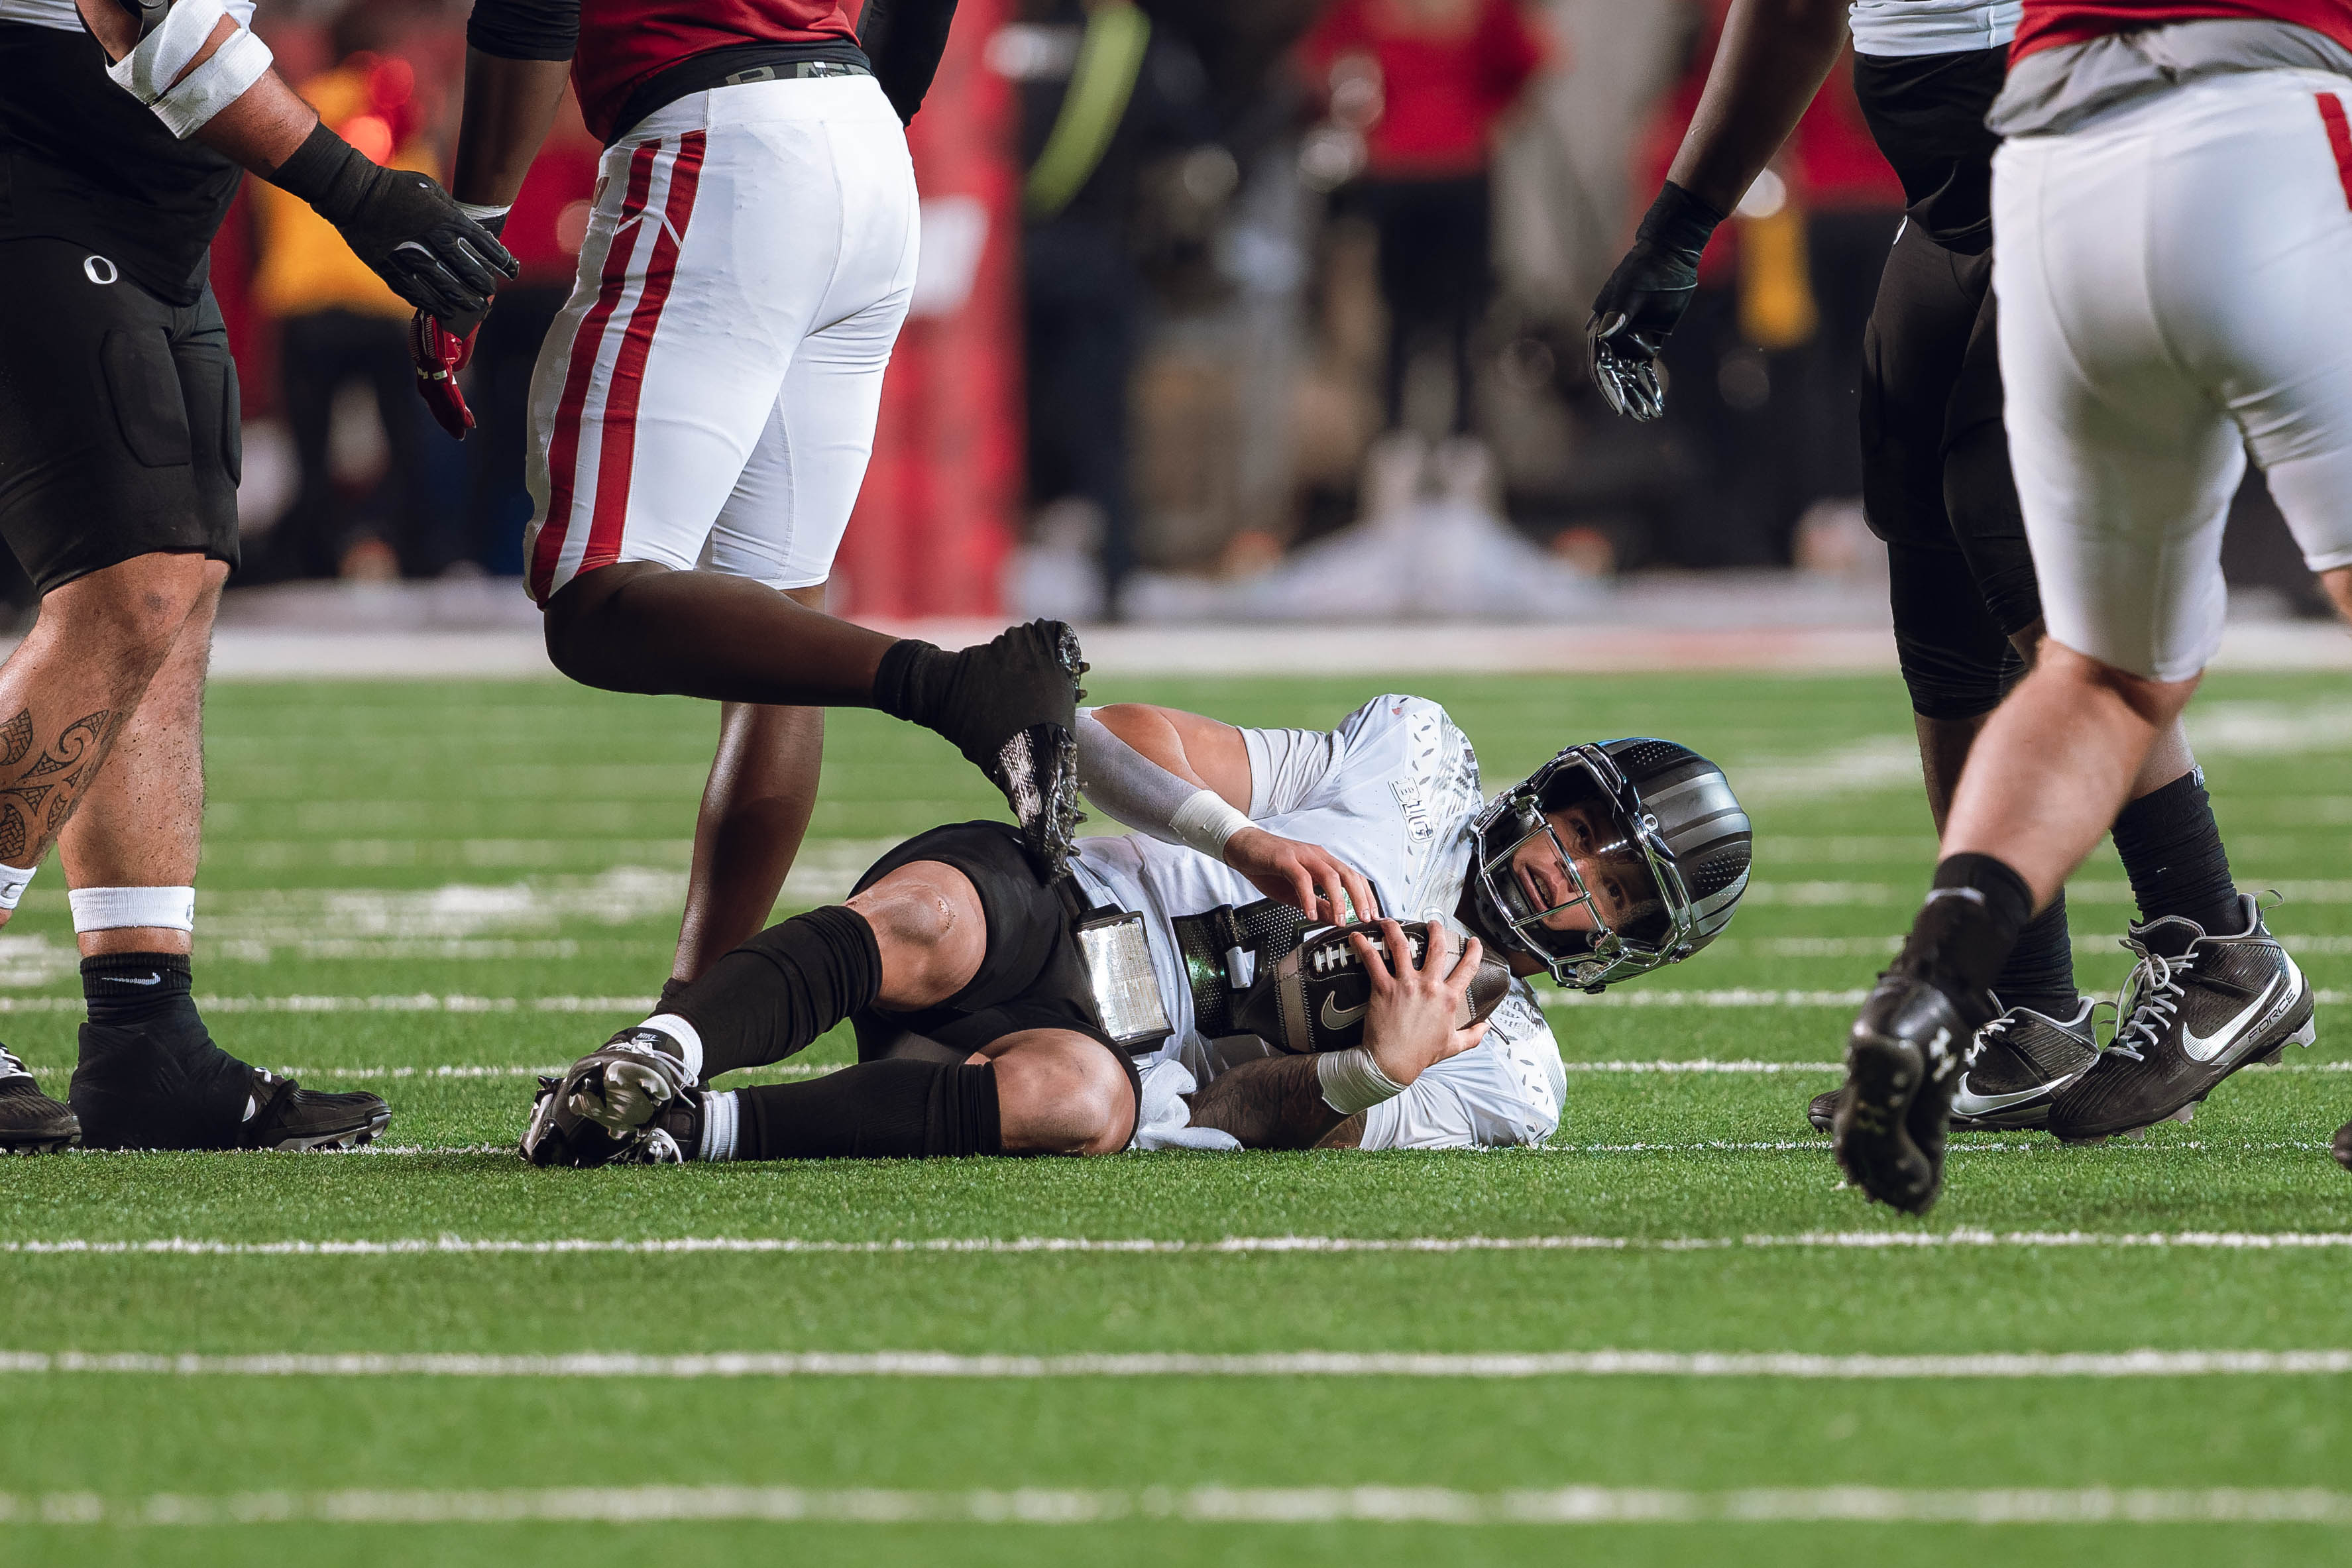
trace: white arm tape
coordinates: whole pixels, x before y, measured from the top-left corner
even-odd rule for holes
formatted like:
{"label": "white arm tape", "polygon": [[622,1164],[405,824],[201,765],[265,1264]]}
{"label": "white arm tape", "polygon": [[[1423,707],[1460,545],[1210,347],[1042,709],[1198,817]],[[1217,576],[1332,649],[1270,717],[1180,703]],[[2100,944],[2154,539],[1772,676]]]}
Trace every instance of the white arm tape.
{"label": "white arm tape", "polygon": [[1169,826],[1180,842],[1222,862],[1227,842],[1237,832],[1250,826],[1248,815],[1233,806],[1213,790],[1203,788],[1194,793],[1174,810]]}
{"label": "white arm tape", "polygon": [[217,51],[193,72],[187,68],[223,18],[234,20],[221,0],[175,0],[162,25],[128,55],[108,68],[116,83],[151,108],[176,137],[186,138],[253,86],[268,69],[273,58],[267,45],[240,23]]}
{"label": "white arm tape", "polygon": [[270,68],[274,58],[268,46],[250,30],[240,29],[225,41],[220,49],[152,105],[168,130],[184,141],[250,89]]}
{"label": "white arm tape", "polygon": [[34,877],[38,866],[31,868],[19,868],[0,865],[0,910],[13,910],[16,908],[26,889]]}
{"label": "white arm tape", "polygon": [[1367,1047],[1360,1046],[1345,1051],[1322,1053],[1317,1057],[1317,1068],[1323,1099],[1331,1108],[1344,1115],[1353,1115],[1401,1094],[1406,1086],[1398,1085],[1386,1077]]}

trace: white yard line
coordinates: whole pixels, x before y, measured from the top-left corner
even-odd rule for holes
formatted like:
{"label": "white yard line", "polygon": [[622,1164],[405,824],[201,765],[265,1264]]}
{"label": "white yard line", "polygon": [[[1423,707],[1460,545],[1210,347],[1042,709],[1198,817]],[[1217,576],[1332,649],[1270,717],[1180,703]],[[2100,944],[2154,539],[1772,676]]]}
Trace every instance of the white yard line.
{"label": "white yard line", "polygon": [[1381,1237],[1297,1236],[1229,1237],[1214,1240],[1084,1237],[861,1238],[731,1237],[509,1238],[442,1236],[407,1238],[242,1241],[171,1237],[128,1239],[52,1238],[0,1240],[0,1256],[262,1258],[328,1258],[436,1256],[728,1255],[892,1256],[1076,1254],[1125,1256],[1208,1256],[1786,1250],[2107,1249],[2326,1253],[2352,1248],[2352,1232],[2220,1232],[2125,1233],[1954,1230],[1829,1232],[1650,1237],[1593,1235]]}
{"label": "white yard line", "polygon": [[2016,1352],[1892,1355],[1796,1352],[1618,1351],[1507,1352],[1328,1352],[961,1354],[940,1352],[732,1352],[687,1354],[577,1353],[281,1352],[240,1355],[0,1351],[0,1374],[121,1374],[203,1377],[656,1378],[666,1379],[847,1377],[969,1380],[1196,1377],[1392,1377],[1499,1380],[1564,1377],[1772,1378],[1811,1381],[2127,1379],[2231,1376],[2328,1376],[2352,1373],[2352,1350],[2138,1350],[2122,1352]]}
{"label": "white yard line", "polygon": [[164,1528],[300,1523],[387,1525],[584,1522],[627,1524],[722,1521],[1065,1526],[1140,1521],[1166,1523],[1510,1525],[1859,1523],[2100,1525],[2199,1523],[2352,1525],[2352,1493],[2319,1489],[1904,1489],[1861,1486],[1696,1490],[1579,1486],[1488,1491],[1402,1486],[950,1489],[830,1489],[782,1486],[586,1486],[570,1488],[455,1490],[381,1489],[110,1498],[89,1492],[0,1493],[0,1523]]}

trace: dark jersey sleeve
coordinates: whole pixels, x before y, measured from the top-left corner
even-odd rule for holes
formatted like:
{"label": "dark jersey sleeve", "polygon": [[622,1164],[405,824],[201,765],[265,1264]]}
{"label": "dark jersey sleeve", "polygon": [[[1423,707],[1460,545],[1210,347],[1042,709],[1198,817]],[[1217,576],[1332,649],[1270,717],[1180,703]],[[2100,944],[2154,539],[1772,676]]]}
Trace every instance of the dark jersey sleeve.
{"label": "dark jersey sleeve", "polygon": [[857,27],[859,42],[870,61],[878,83],[903,122],[910,122],[928,91],[947,43],[957,0],[866,0]]}
{"label": "dark jersey sleeve", "polygon": [[529,60],[568,60],[573,57],[579,34],[581,0],[477,0],[466,30],[470,47],[495,58]]}

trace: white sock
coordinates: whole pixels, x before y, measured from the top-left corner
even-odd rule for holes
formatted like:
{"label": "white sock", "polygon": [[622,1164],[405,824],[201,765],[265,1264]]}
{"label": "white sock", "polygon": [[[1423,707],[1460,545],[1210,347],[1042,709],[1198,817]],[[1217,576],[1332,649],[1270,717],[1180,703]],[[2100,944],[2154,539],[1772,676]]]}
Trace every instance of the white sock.
{"label": "white sock", "polygon": [[677,1041],[683,1055],[687,1082],[699,1082],[704,1062],[704,1047],[698,1031],[690,1022],[677,1014],[659,1014],[646,1020],[637,1027],[661,1032]]}
{"label": "white sock", "polygon": [[698,1147],[693,1157],[704,1161],[730,1161],[735,1158],[740,1115],[736,1090],[708,1094],[704,1099],[702,1123]]}

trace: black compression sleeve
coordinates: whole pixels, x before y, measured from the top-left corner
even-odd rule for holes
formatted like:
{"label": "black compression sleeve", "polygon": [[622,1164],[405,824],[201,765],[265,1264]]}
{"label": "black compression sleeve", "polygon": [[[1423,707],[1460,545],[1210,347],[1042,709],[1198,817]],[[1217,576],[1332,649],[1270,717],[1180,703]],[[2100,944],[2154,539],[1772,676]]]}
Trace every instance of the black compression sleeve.
{"label": "black compression sleeve", "polygon": [[929,89],[949,37],[957,0],[866,0],[857,28],[859,43],[871,62],[877,79],[903,122],[910,122]]}
{"label": "black compression sleeve", "polygon": [[469,47],[490,57],[526,60],[568,60],[574,55],[580,26],[581,0],[477,0],[466,29]]}

